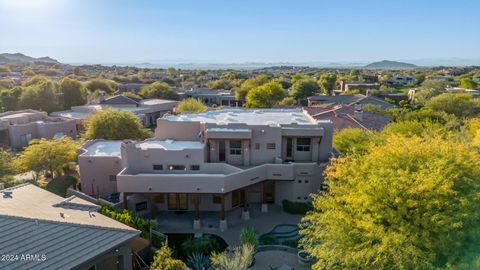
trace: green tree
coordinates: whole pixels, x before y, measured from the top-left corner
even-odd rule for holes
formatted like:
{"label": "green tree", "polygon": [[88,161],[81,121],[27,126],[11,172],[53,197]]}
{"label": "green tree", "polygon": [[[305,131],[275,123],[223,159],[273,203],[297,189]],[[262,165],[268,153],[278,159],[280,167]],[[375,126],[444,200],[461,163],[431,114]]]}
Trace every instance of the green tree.
{"label": "green tree", "polygon": [[136,139],[145,139],[150,137],[153,135],[150,130],[144,128],[138,117],[133,114],[132,112],[116,110],[97,111],[86,120],[86,131],[84,135],[84,139],[100,139],[113,140]]}
{"label": "green tree", "polygon": [[319,80],[319,84],[323,93],[328,94],[326,95],[331,95],[333,90],[334,90],[337,79],[337,78],[336,74],[330,73],[325,73],[327,74],[322,74]]}
{"label": "green tree", "polygon": [[428,120],[419,121],[417,120],[405,120],[407,121],[402,121],[394,123],[391,123],[385,127],[382,131],[382,135],[401,135],[407,137],[415,136],[424,137],[432,137],[438,135],[444,135],[447,131],[445,126],[439,123]]}
{"label": "green tree", "polygon": [[246,102],[245,106],[249,108],[271,108],[274,104],[278,104],[285,96],[285,91],[278,82],[269,82],[253,89],[249,91],[246,98]]}
{"label": "green tree", "polygon": [[4,88],[5,89],[10,89],[14,87],[15,86],[15,82],[13,80],[6,78],[8,79],[0,79],[0,89]]}
{"label": "green tree", "polygon": [[248,79],[243,82],[241,86],[237,89],[235,93],[236,99],[241,100],[245,100],[247,95],[249,91],[264,84],[265,84],[270,81],[270,77],[269,77],[265,75],[258,75],[260,76],[253,77]]}
{"label": "green tree", "polygon": [[344,155],[357,154],[362,154],[367,153],[371,146],[379,142],[380,138],[377,133],[356,128],[346,128],[339,131],[334,134],[333,143],[335,147],[338,151]]}
{"label": "green tree", "polygon": [[445,89],[447,85],[444,81],[432,80],[428,80],[423,81],[421,85],[420,90],[419,92],[415,94],[415,100],[420,103],[424,103],[429,100],[433,97],[438,95],[442,93]]}
{"label": "green tree", "polygon": [[154,259],[150,267],[150,270],[188,270],[189,268],[180,260],[172,258],[173,252],[169,247],[167,242],[164,242],[160,248],[155,252]]}
{"label": "green tree", "polygon": [[106,92],[108,94],[113,94],[116,90],[118,86],[114,81],[103,79],[96,78],[91,80],[86,83],[86,87],[90,92],[94,92],[98,90]]}
{"label": "green tree", "polygon": [[178,104],[178,105],[175,110],[175,112],[180,113],[197,113],[201,112],[206,111],[208,107],[204,104],[201,100],[193,98],[188,98],[183,100]]}
{"label": "green tree", "polygon": [[480,202],[480,160],[479,153],[467,144],[430,137],[426,138],[413,137],[409,138],[396,136],[388,139],[386,144],[373,147],[367,155],[357,155],[341,157],[333,162],[326,172],[326,182],[329,191],[314,195],[314,211],[309,212],[303,219],[304,226],[301,231],[304,236],[301,242],[306,251],[318,259],[312,269],[459,269],[455,266],[460,262],[465,263],[468,251],[475,250],[476,254],[473,258],[478,258]]}
{"label": "green tree", "polygon": [[13,156],[10,152],[4,149],[0,148],[0,181],[6,176],[14,174],[15,170],[14,171],[14,166],[12,166]]}
{"label": "green tree", "polygon": [[42,82],[38,84],[34,84],[30,86],[25,88],[22,92],[20,96],[20,100],[19,104],[21,109],[31,109],[49,112],[49,113],[59,109],[57,98],[57,92],[56,85],[50,81]]}
{"label": "green tree", "polygon": [[140,90],[139,95],[145,98],[155,98],[173,100],[179,100],[179,96],[174,90],[173,91],[169,85],[163,82],[155,82],[151,84],[144,87]]}
{"label": "green tree", "polygon": [[66,77],[59,83],[58,92],[58,96],[59,102],[63,109],[68,109],[74,106],[82,105],[86,103],[86,89],[80,81]]}
{"label": "green tree", "polygon": [[316,81],[312,79],[300,79],[295,82],[292,86],[291,91],[290,89],[289,95],[297,100],[302,99],[306,99],[306,98],[314,95],[319,92],[320,88]]}
{"label": "green tree", "polygon": [[36,75],[24,81],[22,85],[25,86],[31,86],[46,83],[51,82],[51,80],[47,77],[40,75]]}
{"label": "green tree", "polygon": [[65,136],[64,137],[50,140],[44,139],[35,139],[30,141],[28,146],[22,152],[18,154],[13,163],[16,169],[20,172],[28,172],[33,171],[35,174],[35,180],[38,179],[39,174],[44,173],[50,177],[62,174],[62,170],[64,166],[74,161],[77,157],[77,150],[80,145],[69,137]]}
{"label": "green tree", "polygon": [[0,106],[1,111],[13,111],[18,109],[19,107],[19,103],[20,97],[23,91],[23,87],[15,87],[12,89],[4,90],[0,90]]}
{"label": "green tree", "polygon": [[214,267],[214,269],[219,270],[247,270],[249,266],[252,262],[253,258],[254,247],[247,244],[240,247],[235,247],[232,253],[223,252],[219,253],[214,252],[211,256],[211,262]]}
{"label": "green tree", "polygon": [[467,117],[475,115],[479,110],[479,104],[478,100],[473,98],[471,95],[467,94],[445,93],[434,97],[426,102],[425,106],[433,110],[433,111],[442,112],[455,115],[457,117]]}
{"label": "green tree", "polygon": [[279,102],[279,104],[284,105],[295,105],[297,103],[295,99],[296,98],[290,97],[285,97],[284,99]]}
{"label": "green tree", "polygon": [[460,87],[467,89],[476,89],[477,87],[477,83],[472,80],[472,78],[467,78],[469,77],[460,79]]}

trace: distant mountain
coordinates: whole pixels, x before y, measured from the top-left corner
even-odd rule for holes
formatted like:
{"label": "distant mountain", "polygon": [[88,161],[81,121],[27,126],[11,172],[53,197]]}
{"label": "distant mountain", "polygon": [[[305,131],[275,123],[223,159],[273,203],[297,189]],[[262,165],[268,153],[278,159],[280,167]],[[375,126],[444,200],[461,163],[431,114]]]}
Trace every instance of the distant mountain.
{"label": "distant mountain", "polygon": [[35,57],[28,56],[21,53],[4,53],[0,54],[0,64],[21,64],[36,63],[55,64],[59,63],[58,61],[47,56],[48,57],[33,58]]}
{"label": "distant mountain", "polygon": [[392,61],[386,60],[381,61],[372,63],[371,63],[363,67],[370,69],[407,69],[415,68],[419,67],[413,64],[401,62]]}

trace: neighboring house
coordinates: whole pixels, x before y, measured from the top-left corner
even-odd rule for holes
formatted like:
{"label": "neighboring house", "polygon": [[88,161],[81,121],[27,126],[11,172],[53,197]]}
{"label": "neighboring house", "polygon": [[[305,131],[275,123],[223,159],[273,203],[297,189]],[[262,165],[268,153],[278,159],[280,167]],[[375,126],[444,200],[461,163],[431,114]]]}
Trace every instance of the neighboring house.
{"label": "neighboring house", "polygon": [[242,107],[244,102],[243,100],[236,100],[235,95],[228,91],[221,91],[213,89],[207,88],[193,88],[183,92],[179,92],[181,99],[192,98],[199,99],[208,106],[214,106],[212,105],[221,106],[238,107]]}
{"label": "neighboring house", "polygon": [[361,94],[355,94],[353,95],[340,95],[332,96],[322,95],[314,96],[307,98],[309,107],[317,106],[340,105],[352,105],[358,103],[363,105],[368,104],[376,105],[384,109],[392,108],[397,106],[379,98],[372,96],[368,96]]}
{"label": "neighboring house", "polygon": [[393,76],[387,79],[387,84],[394,86],[405,86],[415,84],[418,82],[416,78],[413,76],[402,76],[396,75],[398,76]]}
{"label": "neighboring house", "polygon": [[178,101],[158,99],[138,99],[121,95],[118,95],[105,99],[101,95],[97,104],[91,104],[71,107],[71,110],[55,112],[51,113],[51,115],[64,117],[77,120],[79,124],[91,115],[94,111],[102,111],[107,109],[111,109],[129,111],[133,113],[139,117],[145,127],[150,127],[155,126],[157,118],[161,117],[165,114],[172,111],[178,105]]}
{"label": "neighboring house", "polygon": [[128,92],[136,93],[140,92],[141,88],[147,85],[148,84],[140,83],[123,83],[118,85],[118,91],[119,93]]}
{"label": "neighboring house", "polygon": [[0,191],[0,243],[0,249],[3,257],[0,261],[0,269],[121,269],[128,270],[132,269],[132,253],[131,244],[141,232],[107,217],[97,212],[101,207],[74,196],[65,199],[50,192],[31,184],[24,184]]}
{"label": "neighboring house", "polygon": [[76,121],[62,117],[53,117],[44,112],[41,112],[28,109],[30,110],[12,111],[0,113],[0,145],[12,148],[19,148],[27,146],[30,140],[36,138],[44,138],[51,139],[56,137],[69,136],[73,138],[77,138],[77,132]]}
{"label": "neighboring house", "polygon": [[338,92],[342,92],[356,90],[376,90],[380,89],[380,85],[377,83],[348,83],[344,81],[340,81],[340,91],[335,91]]}
{"label": "neighboring house", "polygon": [[126,208],[140,214],[145,211],[153,217],[160,211],[195,211],[194,228],[200,228],[200,211],[218,211],[220,215],[219,224],[221,231],[227,227],[225,211],[239,207],[243,207],[242,218],[249,219],[249,204],[261,204],[261,211],[268,211],[268,204],[273,203],[281,205],[283,200],[299,202],[311,202],[310,194],[319,190],[323,181],[323,170],[332,155],[332,142],[333,126],[331,121],[319,121],[311,117],[306,110],[298,109],[283,110],[279,109],[221,109],[195,114],[169,115],[157,120],[155,138],[143,141],[89,141],[84,144],[78,158],[80,170],[82,191],[90,195],[107,198],[112,192],[121,192]]}
{"label": "neighboring house", "polygon": [[341,130],[345,128],[358,128],[368,130],[380,131],[390,122],[390,118],[383,115],[364,111],[361,104],[356,104],[352,105],[338,105],[326,107],[308,107],[307,111],[311,114],[314,119],[321,120],[329,120],[333,122],[334,128],[336,130]]}
{"label": "neighboring house", "polygon": [[[364,111],[361,103],[356,103],[354,104],[333,105],[309,107],[303,107],[314,119],[321,120],[330,120],[333,124],[335,132],[346,128],[358,128],[368,130],[380,131],[390,122],[390,118],[380,114]],[[275,108],[281,108],[285,109],[288,108],[292,109],[301,107],[293,105],[276,105]]]}

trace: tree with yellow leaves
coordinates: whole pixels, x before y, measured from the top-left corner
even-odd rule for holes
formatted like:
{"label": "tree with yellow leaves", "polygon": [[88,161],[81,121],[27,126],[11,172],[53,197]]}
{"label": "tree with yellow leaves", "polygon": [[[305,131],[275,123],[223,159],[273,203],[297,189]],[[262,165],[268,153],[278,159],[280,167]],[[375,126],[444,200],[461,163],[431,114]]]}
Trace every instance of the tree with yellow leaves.
{"label": "tree with yellow leaves", "polygon": [[314,210],[306,215],[302,221],[302,244],[307,251],[317,259],[312,269],[475,269],[479,262],[480,226],[480,154],[471,146],[464,143],[432,137],[403,136],[393,135],[386,138],[386,143],[379,145],[372,145],[367,154],[353,154],[336,159],[326,172],[326,182],[329,191],[314,195]]}

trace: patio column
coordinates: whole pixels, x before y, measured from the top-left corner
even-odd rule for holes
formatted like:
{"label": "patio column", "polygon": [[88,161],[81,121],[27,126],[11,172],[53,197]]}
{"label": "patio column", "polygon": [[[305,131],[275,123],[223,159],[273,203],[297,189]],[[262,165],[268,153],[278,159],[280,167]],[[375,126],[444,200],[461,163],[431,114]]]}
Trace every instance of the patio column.
{"label": "patio column", "polygon": [[157,214],[157,209],[156,209],[154,197],[156,195],[148,195],[148,202],[150,210],[150,214],[152,219],[156,218]]}
{"label": "patio column", "polygon": [[127,198],[128,194],[125,192],[123,192],[123,208],[127,210],[128,210],[128,203]]}
{"label": "patio column", "polygon": [[262,184],[262,199],[261,212],[263,213],[267,213],[268,211],[267,197],[266,190],[266,182],[265,180]]}
{"label": "patio column", "polygon": [[193,201],[195,208],[194,218],[193,227],[196,231],[197,230],[201,228],[200,219],[199,205],[200,201],[200,197],[198,194],[194,194],[196,195],[193,195]]}
{"label": "patio column", "polygon": [[225,196],[223,193],[221,196],[221,202],[220,219],[220,225],[219,227],[222,232],[226,230],[228,226],[227,225],[227,221],[225,217]]}
{"label": "patio column", "polygon": [[241,190],[243,191],[241,192],[243,197],[243,209],[241,218],[246,221],[250,219],[249,206],[245,190]]}

